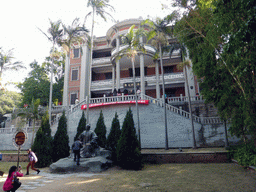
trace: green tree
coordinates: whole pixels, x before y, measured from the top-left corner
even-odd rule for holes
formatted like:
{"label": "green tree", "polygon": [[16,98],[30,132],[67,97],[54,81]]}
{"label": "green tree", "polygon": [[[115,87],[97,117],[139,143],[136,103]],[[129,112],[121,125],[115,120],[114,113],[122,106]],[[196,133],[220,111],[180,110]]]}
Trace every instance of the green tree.
{"label": "green tree", "polygon": [[36,101],[36,99],[40,99],[40,105],[44,105],[45,107],[48,103],[49,89],[50,84],[49,79],[48,79],[46,70],[35,61],[31,63],[30,66],[33,69],[29,72],[28,76],[30,77],[25,78],[24,82],[23,83],[19,83],[17,87],[20,89],[23,96],[22,104],[27,104],[31,103],[33,97]]}
{"label": "green tree", "polygon": [[27,108],[23,108],[21,111],[19,110],[15,113],[13,114],[15,118],[17,116],[21,117],[23,122],[24,122],[28,121],[33,120],[33,129],[31,143],[31,147],[32,147],[34,140],[35,128],[35,124],[36,120],[40,119],[40,116],[38,108],[40,103],[40,99],[36,99],[36,101],[33,97],[32,100],[30,104],[29,104]]}
{"label": "green tree", "polygon": [[139,140],[139,144],[141,143],[140,140],[140,128],[139,117],[138,100],[136,87],[135,70],[135,59],[139,52],[140,53],[146,53],[145,48],[141,38],[146,35],[146,32],[140,26],[137,30],[133,29],[135,28],[135,25],[132,25],[129,29],[127,33],[123,36],[122,37],[122,43],[127,46],[119,52],[117,58],[117,59],[121,59],[123,57],[127,57],[131,59],[133,74],[133,80],[135,97],[136,105],[137,116],[138,128]]}
{"label": "green tree", "polygon": [[51,119],[52,101],[52,97],[53,79],[53,73],[54,61],[56,57],[56,53],[58,53],[55,49],[56,44],[59,43],[60,43],[61,38],[63,35],[63,29],[60,29],[61,23],[61,22],[59,19],[57,22],[53,22],[50,20],[49,19],[50,23],[50,28],[48,29],[48,33],[51,35],[49,36],[40,29],[39,29],[48,39],[53,44],[52,49],[51,56],[50,56],[52,61],[50,67],[50,88],[49,105],[49,123],[51,123]]}
{"label": "green tree", "polygon": [[48,114],[46,113],[42,118],[41,126],[40,127],[36,134],[35,140],[33,145],[32,148],[32,149],[36,154],[39,160],[37,164],[40,167],[45,167],[49,166],[52,162],[53,148],[52,150],[53,139],[51,135],[51,131],[49,121]]}
{"label": "green tree", "polygon": [[19,107],[21,102],[21,98],[22,98],[21,94],[16,92],[5,90],[7,89],[0,89],[0,126],[1,128],[1,123],[3,122],[5,118],[2,116],[6,114],[6,113],[10,113],[13,112],[13,109]]}
{"label": "green tree", "polygon": [[121,136],[118,142],[117,149],[117,161],[118,165],[124,169],[129,169],[138,170],[142,168],[143,166],[142,161],[142,157],[141,155],[139,142],[137,137],[133,119],[133,117],[131,109],[129,108],[125,117],[122,128],[121,132]]}
{"label": "green tree", "polygon": [[70,60],[72,57],[72,49],[76,43],[77,44],[79,45],[85,42],[85,36],[87,36],[87,34],[88,30],[83,26],[80,26],[78,17],[77,19],[74,19],[71,25],[72,26],[67,26],[64,24],[62,25],[64,30],[64,34],[65,34],[63,38],[65,38],[60,41],[60,43],[64,49],[67,54],[67,62],[65,66],[65,76],[64,85],[63,100],[63,104],[64,106],[68,106],[68,98],[69,76],[70,64]]}
{"label": "green tree", "polygon": [[157,50],[155,54],[154,59],[158,59],[160,56],[160,61],[162,77],[162,83],[163,99],[164,111],[165,131],[165,147],[166,151],[169,147],[168,146],[168,138],[167,119],[166,111],[165,96],[165,82],[164,78],[163,61],[162,56],[163,52],[162,50],[166,48],[169,43],[168,40],[168,36],[171,36],[171,28],[168,26],[171,20],[169,16],[168,16],[163,19],[157,18],[155,22],[150,20],[149,19],[144,21],[143,24],[148,24],[151,28],[151,29],[147,34],[147,39],[149,42],[152,38],[152,45],[156,47],[156,51]]}
{"label": "green tree", "polygon": [[194,73],[201,79],[200,87],[207,102],[213,102],[217,108],[220,115],[224,120],[231,120],[231,126],[229,130],[232,134],[242,138],[247,141],[246,135],[251,134],[253,137],[256,145],[255,113],[256,105],[255,93],[256,89],[255,80],[255,46],[256,34],[253,27],[256,23],[255,18],[256,13],[255,6],[255,2],[246,0],[246,1],[235,0],[231,1],[226,0],[224,1],[217,0],[213,1],[196,1],[196,6],[187,6],[187,0],[182,5],[187,10],[185,15],[176,23],[174,29],[175,35],[180,42],[184,43],[189,50],[189,55],[192,60]]}
{"label": "green tree", "polygon": [[[93,37],[94,33],[95,15],[101,15],[99,16],[105,20],[103,21],[107,21],[106,16],[107,15],[111,17],[113,17],[104,9],[109,8],[113,10],[115,9],[109,4],[108,5],[109,0],[88,0],[87,3],[87,7],[91,7],[92,8],[92,12],[90,12],[86,15],[85,20],[86,22],[87,17],[90,15],[92,15],[92,23],[90,41],[89,43],[90,47],[90,60],[89,71],[90,71],[88,79],[89,80],[88,91],[87,89],[88,96],[87,94],[88,98],[92,97],[91,96],[90,94],[91,80],[91,70],[93,59],[92,61],[93,55],[93,47],[94,39]],[[87,101],[87,118],[89,124],[89,99]]]}
{"label": "green tree", "polygon": [[65,112],[64,111],[60,119],[58,124],[57,131],[54,136],[53,143],[53,158],[54,162],[59,160],[59,159],[67,157],[70,155],[69,138],[67,134],[67,120],[65,114]]}
{"label": "green tree", "polygon": [[85,131],[86,125],[86,120],[85,115],[83,110],[82,115],[79,122],[77,129],[77,132],[75,138],[74,136],[74,141],[76,141],[82,132]]}
{"label": "green tree", "polygon": [[110,132],[107,138],[107,149],[111,150],[112,153],[111,158],[114,163],[118,162],[117,161],[117,150],[116,152],[117,148],[118,140],[120,139],[121,133],[120,124],[117,113],[115,113],[115,116],[112,121],[112,124]]}
{"label": "green tree", "polygon": [[97,122],[95,130],[94,130],[96,134],[98,137],[98,145],[103,148],[105,148],[106,144],[106,128],[104,120],[104,116],[103,115],[102,110],[101,110],[99,118]]}
{"label": "green tree", "polygon": [[64,78],[64,76],[63,76],[59,79],[56,78],[56,82],[53,85],[53,101],[57,106],[58,104],[58,102],[62,102],[63,94]]}

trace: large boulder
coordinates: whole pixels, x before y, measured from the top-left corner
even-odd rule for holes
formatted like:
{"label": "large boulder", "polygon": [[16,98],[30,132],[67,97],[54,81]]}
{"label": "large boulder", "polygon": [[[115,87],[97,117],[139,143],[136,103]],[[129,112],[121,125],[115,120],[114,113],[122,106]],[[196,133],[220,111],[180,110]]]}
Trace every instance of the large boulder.
{"label": "large boulder", "polygon": [[101,148],[101,150],[99,150],[97,155],[99,155],[99,156],[88,158],[81,158],[80,161],[80,165],[78,166],[75,161],[74,161],[72,156],[58,160],[58,161],[50,165],[50,171],[54,173],[58,173],[63,172],[63,173],[68,172],[101,172],[107,169],[112,165],[112,161],[106,158],[108,158],[110,154],[110,152],[109,151]]}

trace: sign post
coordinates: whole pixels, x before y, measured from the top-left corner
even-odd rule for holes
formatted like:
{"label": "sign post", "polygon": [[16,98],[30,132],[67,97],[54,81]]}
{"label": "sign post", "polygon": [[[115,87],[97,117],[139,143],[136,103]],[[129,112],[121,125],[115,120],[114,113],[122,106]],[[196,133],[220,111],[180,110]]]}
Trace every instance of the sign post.
{"label": "sign post", "polygon": [[19,162],[20,150],[20,146],[24,144],[26,137],[25,133],[21,131],[19,131],[15,136],[15,143],[18,147],[18,158],[17,167],[19,167]]}

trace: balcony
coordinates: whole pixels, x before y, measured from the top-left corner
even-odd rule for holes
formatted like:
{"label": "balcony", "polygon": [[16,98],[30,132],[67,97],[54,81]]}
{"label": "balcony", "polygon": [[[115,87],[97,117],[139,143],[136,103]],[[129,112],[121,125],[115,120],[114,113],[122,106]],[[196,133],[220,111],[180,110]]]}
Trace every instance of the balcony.
{"label": "balcony", "polygon": [[92,65],[94,66],[98,65],[107,64],[111,64],[111,57],[103,57],[101,58],[94,58],[93,61]]}
{"label": "balcony", "polygon": [[[156,52],[155,48],[152,46],[148,44],[144,45],[144,46],[147,54],[152,55]],[[112,58],[115,58],[118,53],[118,49],[117,48],[113,48],[115,49],[112,49],[111,54]],[[128,47],[128,45],[122,45],[119,47],[119,51],[121,51]]]}
{"label": "balcony", "polygon": [[[113,83],[112,79],[108,80],[106,80],[92,81],[92,83],[91,87],[92,91],[103,90],[107,90],[112,89]],[[173,73],[165,74],[164,76],[165,80],[165,84],[183,83],[185,82],[184,75],[182,72],[180,73]],[[145,76],[145,81],[147,81],[147,85],[149,86],[153,86],[157,84],[156,83],[157,80],[155,75],[151,75],[153,76]],[[121,88],[123,88],[123,84],[126,83],[131,83],[133,82],[133,78],[131,77],[127,78],[121,78],[120,80],[120,84]],[[162,79],[160,75],[159,77],[159,81],[160,85],[162,83]],[[140,82],[140,77],[136,77],[136,82]]]}

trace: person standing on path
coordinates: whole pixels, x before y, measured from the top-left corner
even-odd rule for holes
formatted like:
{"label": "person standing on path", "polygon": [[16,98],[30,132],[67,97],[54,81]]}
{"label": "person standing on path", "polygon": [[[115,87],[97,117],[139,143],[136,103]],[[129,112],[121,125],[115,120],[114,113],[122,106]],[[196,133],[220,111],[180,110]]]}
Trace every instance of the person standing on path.
{"label": "person standing on path", "polygon": [[28,151],[27,151],[30,162],[29,163],[27,166],[27,171],[26,175],[29,175],[29,168],[31,165],[31,169],[38,172],[36,173],[39,174],[40,172],[40,170],[35,168],[34,167],[35,163],[39,160],[38,159],[33,151],[30,150],[32,149],[28,149]]}
{"label": "person standing on path", "polygon": [[74,142],[73,146],[72,144],[72,149],[74,153],[74,161],[77,162],[77,165],[80,165],[79,160],[80,162],[80,150],[83,146],[82,143],[79,138]]}

